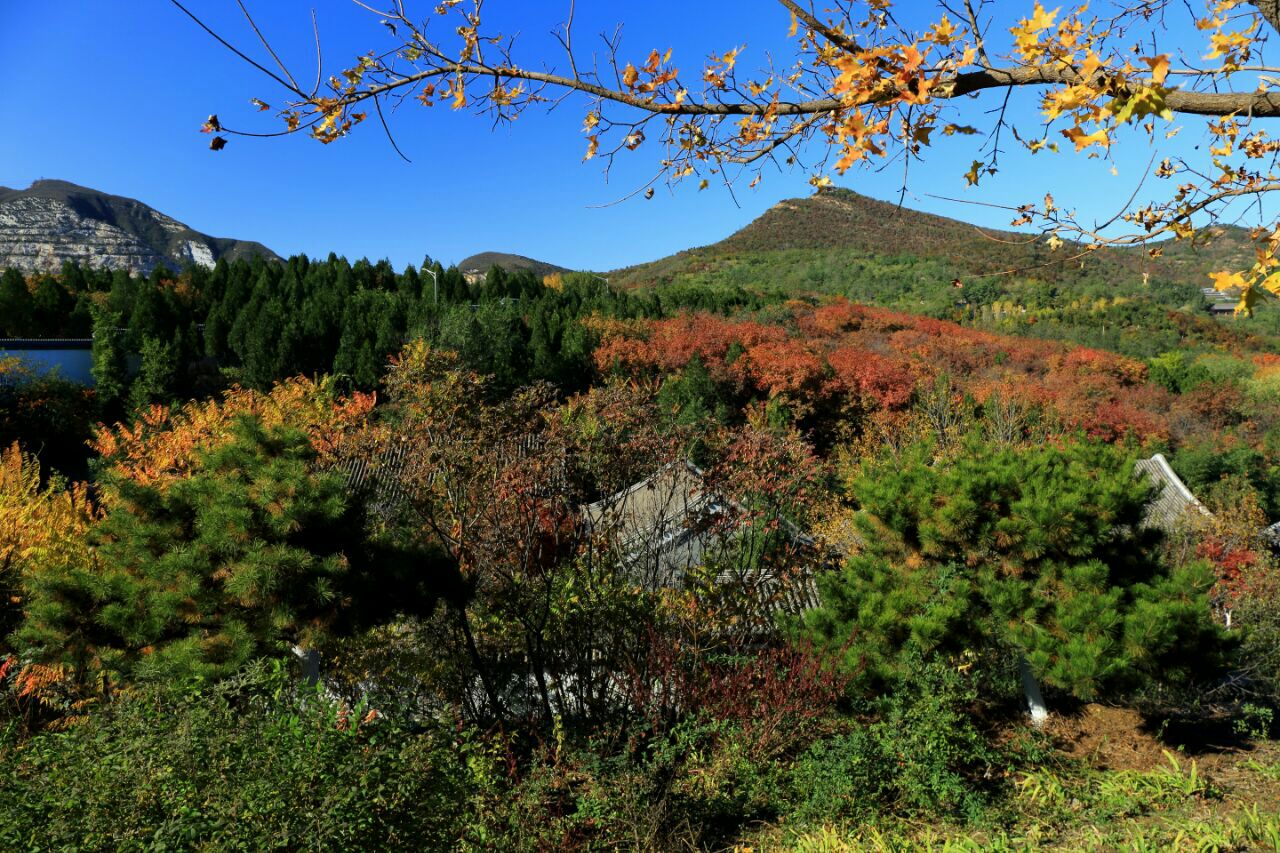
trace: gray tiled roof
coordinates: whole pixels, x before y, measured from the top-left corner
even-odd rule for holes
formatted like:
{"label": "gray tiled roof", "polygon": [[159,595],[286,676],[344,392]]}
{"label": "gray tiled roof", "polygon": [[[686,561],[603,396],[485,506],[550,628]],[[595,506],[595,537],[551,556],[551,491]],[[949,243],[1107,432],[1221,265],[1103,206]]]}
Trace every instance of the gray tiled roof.
{"label": "gray tiled roof", "polygon": [[1206,518],[1212,515],[1209,511],[1190,491],[1173,470],[1163,454],[1158,453],[1148,459],[1141,459],[1135,465],[1135,473],[1146,476],[1157,490],[1146,510],[1145,521],[1147,525],[1171,532],[1181,526],[1187,518],[1188,513],[1197,514]]}
{"label": "gray tiled roof", "polygon": [[[688,574],[714,556],[717,549],[727,544],[736,529],[734,517],[745,513],[744,507],[708,489],[704,472],[687,461],[669,463],[646,479],[601,500],[581,508],[585,522],[625,559],[641,584],[650,589],[682,586]],[[817,588],[810,573],[797,580],[787,580],[752,569],[741,572],[732,567],[721,569],[716,579],[719,584],[742,583],[773,608],[796,613],[817,605]],[[779,525],[792,544],[809,551],[816,543],[785,518]]]}

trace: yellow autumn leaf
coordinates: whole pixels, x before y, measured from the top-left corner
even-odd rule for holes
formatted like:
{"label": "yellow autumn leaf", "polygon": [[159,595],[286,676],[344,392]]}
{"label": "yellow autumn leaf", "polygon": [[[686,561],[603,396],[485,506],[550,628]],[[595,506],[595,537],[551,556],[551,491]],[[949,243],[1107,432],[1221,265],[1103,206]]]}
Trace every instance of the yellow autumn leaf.
{"label": "yellow autumn leaf", "polygon": [[1102,59],[1091,49],[1086,52],[1085,60],[1081,63],[1079,70],[1080,77],[1084,80],[1091,81],[1104,64]]}
{"label": "yellow autumn leaf", "polygon": [[941,46],[946,46],[952,43],[955,39],[956,29],[945,13],[939,22],[933,25],[925,37],[927,39]]}
{"label": "yellow autumn leaf", "polygon": [[1031,17],[1021,20],[1019,24],[1011,28],[1010,32],[1014,37],[1015,46],[1024,59],[1033,59],[1039,52],[1041,47],[1040,34],[1044,31],[1052,27],[1058,13],[1057,7],[1051,12],[1045,10],[1041,3],[1037,0]]}
{"label": "yellow autumn leaf", "polygon": [[634,89],[639,77],[639,73],[633,64],[629,63],[625,67],[623,72],[622,79],[625,86],[630,89]]}
{"label": "yellow autumn leaf", "polygon": [[1208,273],[1212,280],[1214,288],[1218,291],[1227,291],[1235,289],[1242,289],[1246,288],[1246,282],[1243,276],[1240,272],[1221,271]]}
{"label": "yellow autumn leaf", "polygon": [[1162,85],[1167,77],[1170,67],[1170,62],[1167,54],[1161,54],[1154,57],[1143,57],[1142,60],[1151,68],[1151,80],[1157,85]]}
{"label": "yellow autumn leaf", "polygon": [[1077,153],[1092,145],[1097,144],[1105,148],[1109,146],[1110,139],[1106,128],[1101,128],[1091,133],[1086,133],[1081,127],[1077,126],[1072,128],[1061,130],[1062,134],[1074,143]]}

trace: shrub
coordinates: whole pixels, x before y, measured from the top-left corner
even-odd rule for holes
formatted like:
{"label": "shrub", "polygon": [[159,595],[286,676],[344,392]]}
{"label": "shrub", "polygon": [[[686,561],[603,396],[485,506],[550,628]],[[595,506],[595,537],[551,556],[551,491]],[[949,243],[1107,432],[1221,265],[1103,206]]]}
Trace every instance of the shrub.
{"label": "shrub", "polygon": [[1023,656],[1036,678],[1085,700],[1142,684],[1148,677],[1171,683],[1212,677],[1221,663],[1223,636],[1211,621],[1207,594],[1214,580],[1206,564],[1170,567],[1159,552],[1159,533],[1142,525],[1149,487],[1133,475],[1132,463],[1116,450],[1092,442],[1072,441],[1061,447],[996,448],[971,435],[956,458],[936,461],[934,446],[921,442],[900,456],[868,465],[851,489],[863,507],[853,520],[865,546],[839,571],[821,576],[822,606],[805,615],[805,634],[819,644],[844,645],[847,665],[866,668],[871,687],[889,685],[913,670],[913,658],[946,660],[1010,647]]}
{"label": "shrub", "polygon": [[282,668],[257,665],[218,687],[187,695],[150,691],[121,698],[71,728],[0,747],[0,847],[7,849],[378,849],[392,847],[444,849],[460,836],[469,795],[465,767],[450,739],[436,732],[414,733],[358,708],[350,712],[314,693],[294,690]]}
{"label": "shrub", "polygon": [[994,772],[1007,758],[989,744],[970,711],[977,699],[976,679],[939,662],[926,664],[916,661],[920,665],[900,689],[877,700],[879,718],[862,728],[816,742],[792,767],[789,782],[795,818],[813,825],[835,822],[860,823],[879,814],[916,814],[952,817],[972,821],[982,816],[1003,774]]}

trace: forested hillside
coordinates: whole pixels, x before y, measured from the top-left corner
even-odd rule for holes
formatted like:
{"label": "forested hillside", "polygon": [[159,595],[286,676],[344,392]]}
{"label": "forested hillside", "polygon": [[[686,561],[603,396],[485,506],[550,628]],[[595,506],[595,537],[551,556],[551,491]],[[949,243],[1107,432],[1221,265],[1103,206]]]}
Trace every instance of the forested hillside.
{"label": "forested hillside", "polygon": [[1204,230],[1195,241],[1144,248],[1088,250],[1066,242],[1056,248],[1031,234],[980,228],[962,221],[924,213],[838,188],[827,188],[810,197],[784,201],[721,242],[610,274],[612,283],[641,290],[671,286],[711,289],[725,286],[760,292],[840,295],[855,301],[957,321],[984,330],[1066,341],[1147,359],[1188,344],[1210,341],[1265,352],[1280,328],[1273,311],[1236,319],[1230,328],[1208,316],[1202,289],[1213,285],[1209,272],[1235,267],[1253,257],[1252,243],[1243,229],[1227,226]]}
{"label": "forested hillside", "polygon": [[[93,335],[96,385],[91,390],[0,360],[0,576],[5,728],[0,837],[6,845],[122,846],[175,836],[223,847],[305,835],[310,846],[368,844],[517,849],[817,844],[831,825],[919,838],[919,820],[993,844],[1037,820],[1045,839],[1070,847],[1170,840],[1162,814],[1248,844],[1275,831],[1274,819],[1244,810],[1239,797],[1274,796],[1279,755],[1265,738],[1277,698],[1276,557],[1259,530],[1280,515],[1280,367],[1264,322],[1225,322],[1139,301],[1050,306],[1089,322],[1121,309],[1155,354],[1142,358],[1032,336],[1050,322],[1015,311],[962,322],[722,281],[617,291],[593,276],[491,272],[471,286],[457,268],[423,271],[331,258],[238,262],[142,278],[66,266],[58,276],[0,276],[5,335]],[[1151,487],[1133,474],[1134,459],[1162,451],[1211,512],[1164,529],[1143,524]],[[1026,723],[1025,673],[1054,712],[1048,729]],[[1044,798],[1071,796],[1079,809],[1047,810]],[[1252,742],[1254,770],[1227,763]]]}
{"label": "forested hillside", "polygon": [[556,273],[565,274],[571,271],[555,264],[518,255],[500,252],[483,252],[469,256],[456,264],[457,268],[465,273],[473,271],[485,273],[496,265],[508,273],[527,271],[539,279]]}
{"label": "forested hillside", "polygon": [[1051,244],[1036,234],[980,227],[964,221],[914,210],[910,206],[872,198],[848,189],[829,186],[808,197],[781,201],[755,220],[714,245],[686,250],[670,257],[618,271],[618,281],[625,286],[673,281],[740,258],[766,259],[773,254],[794,258],[796,249],[807,252],[813,261],[842,258],[916,259],[935,262],[947,280],[991,277],[1033,280],[1050,284],[1081,286],[1108,284],[1125,294],[1147,275],[1151,284],[1208,285],[1207,270],[1231,268],[1252,255],[1251,243],[1245,229],[1225,225],[1208,230],[1191,243],[1171,243],[1154,257],[1146,248],[1086,250],[1074,243]]}

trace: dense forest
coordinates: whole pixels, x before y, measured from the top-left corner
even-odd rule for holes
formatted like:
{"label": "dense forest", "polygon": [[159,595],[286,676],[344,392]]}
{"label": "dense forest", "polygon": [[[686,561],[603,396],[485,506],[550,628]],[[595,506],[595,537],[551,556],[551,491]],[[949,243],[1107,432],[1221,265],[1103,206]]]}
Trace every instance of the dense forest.
{"label": "dense forest", "polygon": [[[475,370],[494,377],[497,389],[507,390],[537,381],[551,382],[569,392],[587,385],[595,335],[580,319],[590,316],[659,317],[684,308],[724,311],[755,307],[777,299],[730,287],[709,291],[675,286],[649,296],[613,293],[602,278],[581,272],[555,277],[549,287],[526,270],[509,274],[494,266],[480,285],[470,286],[456,268],[394,271],[387,262],[348,261],[332,256],[324,262],[295,256],[285,264],[241,260],[175,273],[160,267],[148,278],[66,264],[60,275],[24,276],[12,269],[0,276],[0,338],[93,338],[95,390],[91,404],[82,388],[50,377],[4,384],[8,411],[26,413],[9,424],[2,436],[47,448],[46,462],[66,472],[84,473],[84,443],[95,420],[114,422],[151,405],[208,397],[236,385],[265,391],[274,383],[296,375],[328,376],[344,391],[377,389],[388,359],[409,339],[420,338],[458,352]],[[23,369],[12,360],[0,368],[18,377]]]}
{"label": "dense forest", "polygon": [[[1280,749],[1269,740],[1280,691],[1278,558],[1262,530],[1280,515],[1280,361],[1266,319],[1220,322],[1196,313],[1198,292],[1073,293],[1030,281],[953,291],[912,313],[845,299],[850,285],[802,297],[763,276],[619,291],[596,275],[491,272],[477,285],[436,264],[406,268],[330,259],[234,263],[140,278],[67,267],[57,276],[0,276],[0,335],[93,338],[93,389],[0,361],[0,842],[7,848],[554,849],[895,848],[951,842],[966,850],[1041,844],[1077,849],[1197,843],[1244,849],[1280,838]],[[1153,489],[1133,463],[1160,451],[1206,506],[1164,527],[1147,517]],[[1027,703],[1051,711],[1047,724],[1031,723]]]}

